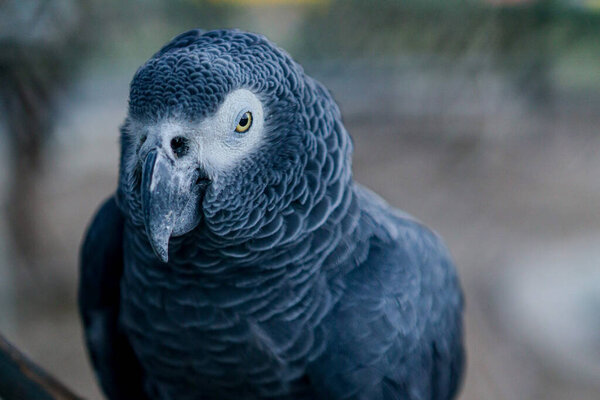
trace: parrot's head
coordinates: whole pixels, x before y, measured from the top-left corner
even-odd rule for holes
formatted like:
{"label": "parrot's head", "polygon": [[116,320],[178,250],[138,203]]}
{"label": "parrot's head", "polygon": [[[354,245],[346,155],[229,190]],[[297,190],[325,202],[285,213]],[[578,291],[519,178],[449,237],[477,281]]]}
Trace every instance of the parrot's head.
{"label": "parrot's head", "polygon": [[[120,207],[134,224],[143,227],[155,253],[164,263],[168,260],[170,239],[201,229],[222,240],[251,241],[256,246],[270,246],[299,234],[302,229],[313,228],[323,221],[312,221],[310,215],[324,197],[328,185],[339,180],[342,170],[349,176],[350,142],[342,125],[337,106],[325,89],[305,74],[302,68],[284,52],[259,35],[233,30],[204,31],[192,30],[176,37],[138,69],[131,83],[128,115],[121,129],[121,161],[118,200]],[[333,199],[320,207],[330,207]]]}

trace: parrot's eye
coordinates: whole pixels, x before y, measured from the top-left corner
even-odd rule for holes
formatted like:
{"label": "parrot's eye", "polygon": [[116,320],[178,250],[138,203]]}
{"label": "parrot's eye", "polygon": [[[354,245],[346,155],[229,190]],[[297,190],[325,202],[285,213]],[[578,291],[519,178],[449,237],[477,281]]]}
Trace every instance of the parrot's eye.
{"label": "parrot's eye", "polygon": [[251,112],[247,111],[241,117],[235,129],[236,132],[240,133],[244,133],[249,130],[252,124],[252,116]]}

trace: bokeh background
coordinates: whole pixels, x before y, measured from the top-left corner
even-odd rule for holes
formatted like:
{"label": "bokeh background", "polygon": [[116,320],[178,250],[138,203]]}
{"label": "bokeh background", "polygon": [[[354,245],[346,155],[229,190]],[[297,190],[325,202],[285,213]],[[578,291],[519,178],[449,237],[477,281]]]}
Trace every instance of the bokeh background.
{"label": "bokeh background", "polygon": [[188,29],[234,27],[265,34],[282,47],[331,90],[341,107],[346,126],[355,140],[354,171],[356,179],[435,229],[444,237],[455,258],[466,295],[466,335],[468,370],[460,399],[599,399],[600,391],[600,135],[600,1],[438,0],[184,0],[168,1],[0,0],[0,325],[0,330],[15,344],[78,393],[89,399],[101,399],[84,351],[76,304],[78,247],[87,224],[98,204],[115,189],[118,164],[118,128],[126,113],[129,82],[137,67],[173,36]]}

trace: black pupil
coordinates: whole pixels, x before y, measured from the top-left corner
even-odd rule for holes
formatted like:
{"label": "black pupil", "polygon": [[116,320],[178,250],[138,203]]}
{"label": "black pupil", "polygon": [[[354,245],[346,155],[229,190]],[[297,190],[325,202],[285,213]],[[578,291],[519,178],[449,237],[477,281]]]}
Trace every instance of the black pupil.
{"label": "black pupil", "polygon": [[247,113],[240,119],[239,123],[240,127],[245,128],[248,124],[249,122],[248,113]]}

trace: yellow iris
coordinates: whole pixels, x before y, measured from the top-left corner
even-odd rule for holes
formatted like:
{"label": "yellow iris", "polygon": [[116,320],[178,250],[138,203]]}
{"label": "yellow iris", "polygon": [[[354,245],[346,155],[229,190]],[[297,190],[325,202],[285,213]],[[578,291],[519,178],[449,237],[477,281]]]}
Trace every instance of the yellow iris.
{"label": "yellow iris", "polygon": [[235,129],[235,131],[239,133],[243,133],[245,132],[251,127],[252,123],[252,115],[249,111],[244,113]]}

